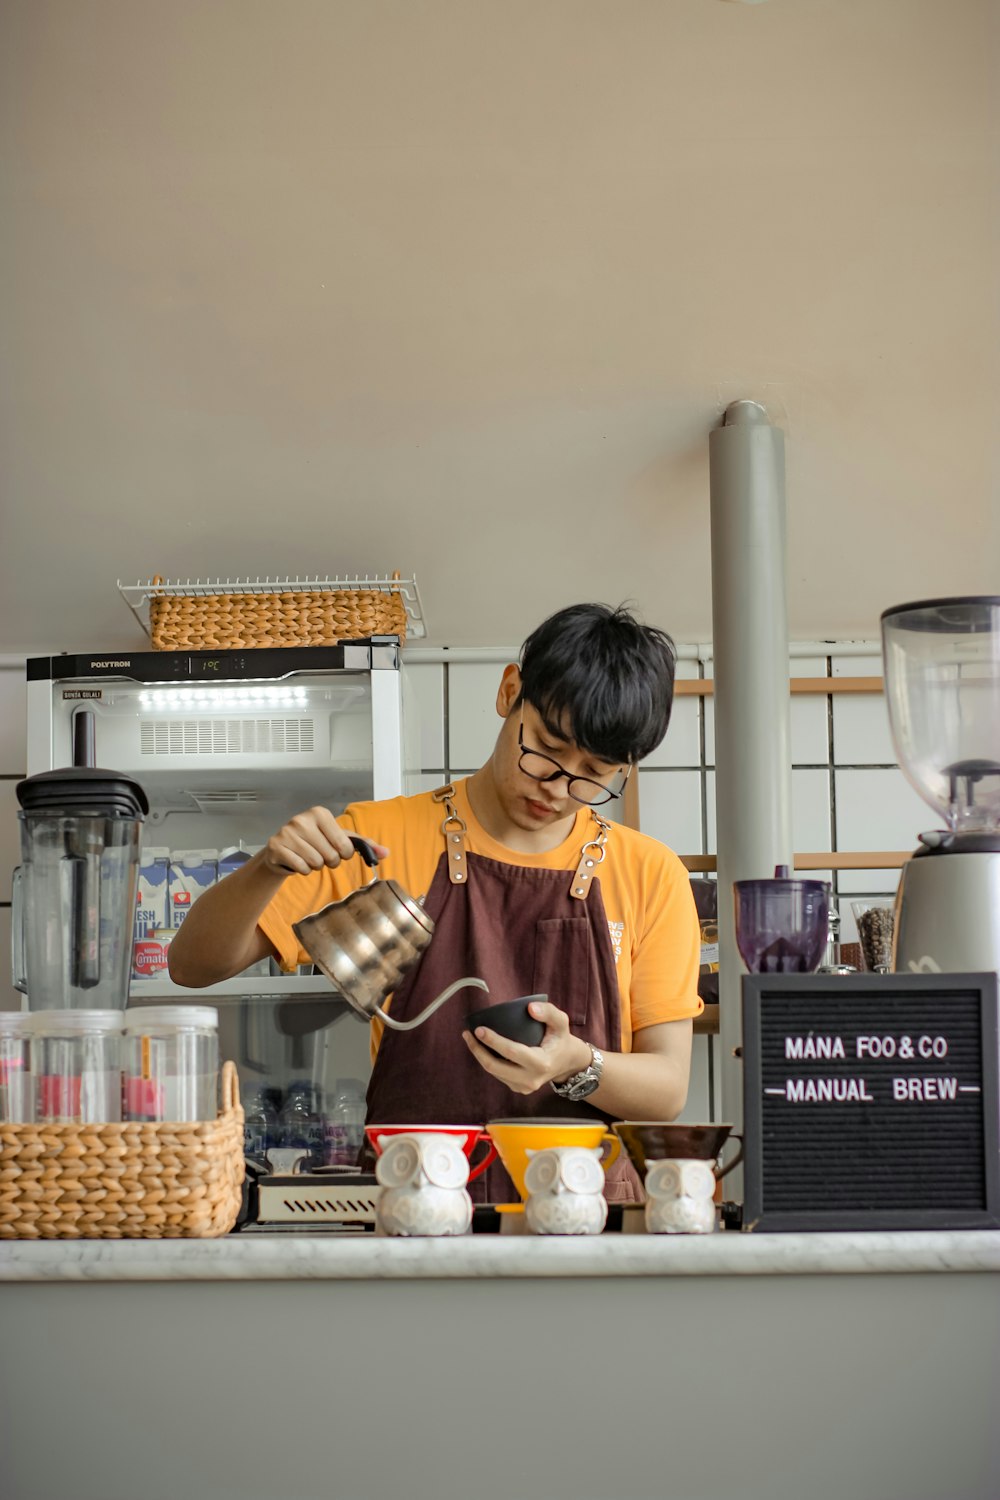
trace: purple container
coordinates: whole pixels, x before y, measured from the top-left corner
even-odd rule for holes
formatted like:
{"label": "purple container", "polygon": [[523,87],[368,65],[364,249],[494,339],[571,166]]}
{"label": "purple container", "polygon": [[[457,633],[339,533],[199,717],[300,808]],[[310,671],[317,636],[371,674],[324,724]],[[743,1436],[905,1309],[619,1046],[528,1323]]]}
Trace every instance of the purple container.
{"label": "purple container", "polygon": [[755,973],[812,973],[819,967],[827,944],[831,885],[822,881],[788,878],[788,866],[777,866],[774,878],[734,882],[735,932],[738,949],[749,971]]}

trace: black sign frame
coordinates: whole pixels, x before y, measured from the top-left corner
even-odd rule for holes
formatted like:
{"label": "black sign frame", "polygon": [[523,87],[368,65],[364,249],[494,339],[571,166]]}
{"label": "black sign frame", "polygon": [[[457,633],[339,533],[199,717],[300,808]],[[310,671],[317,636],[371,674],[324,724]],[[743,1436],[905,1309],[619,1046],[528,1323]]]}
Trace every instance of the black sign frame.
{"label": "black sign frame", "polygon": [[[752,975],[743,976],[744,1158],[743,1229],[750,1231],[807,1231],[1000,1228],[1000,1040],[998,1036],[998,975],[991,972],[958,974]],[[764,1054],[774,1045],[773,1014],[779,1012],[778,1029],[785,1034],[788,1002],[818,1002],[803,1005],[803,1022],[821,1013],[826,1032],[838,1035],[859,1002],[875,1036],[905,1027],[907,1002],[917,1011],[940,1001],[941,1026],[946,1027],[947,1007],[958,999],[978,1006],[980,1071],[976,1074],[980,1089],[983,1175],[981,1205],[944,1208],[887,1206],[847,1202],[824,1208],[822,1201],[823,1150],[816,1152],[816,1206],[780,1204],[782,1132],[786,1133],[786,1156],[795,1116],[765,1104],[765,1071],[774,1065]],[[837,1156],[837,1175],[852,1167],[850,1150]],[[805,1071],[822,1076],[823,1060],[806,1062]],[[864,1180],[865,1162],[859,1152],[855,1158],[859,1182]],[[942,1114],[942,1128],[947,1135],[949,1120]],[[780,1095],[781,1090],[772,1086],[767,1092]]]}

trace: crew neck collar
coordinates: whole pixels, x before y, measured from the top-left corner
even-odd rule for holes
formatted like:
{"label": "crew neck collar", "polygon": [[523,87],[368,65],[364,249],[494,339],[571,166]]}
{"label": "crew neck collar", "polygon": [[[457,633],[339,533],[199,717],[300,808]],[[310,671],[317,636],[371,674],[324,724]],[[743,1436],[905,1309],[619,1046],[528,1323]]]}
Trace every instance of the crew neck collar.
{"label": "crew neck collar", "polygon": [[473,810],[468,793],[469,776],[454,784],[459,812],[478,844],[491,856],[508,862],[541,863],[548,864],[564,854],[571,865],[576,866],[581,845],[589,835],[586,831],[588,824],[593,821],[591,810],[583,806],[575,813],[568,835],[561,843],[546,850],[528,851],[513,848],[492,836],[483,826]]}

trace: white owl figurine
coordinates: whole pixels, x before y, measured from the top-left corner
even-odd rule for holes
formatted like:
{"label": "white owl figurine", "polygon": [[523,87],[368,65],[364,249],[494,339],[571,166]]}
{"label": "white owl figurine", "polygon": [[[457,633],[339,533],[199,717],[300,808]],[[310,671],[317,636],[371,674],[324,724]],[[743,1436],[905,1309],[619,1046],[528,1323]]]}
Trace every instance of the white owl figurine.
{"label": "white owl figurine", "polygon": [[530,1233],[541,1235],[558,1234],[599,1234],[607,1221],[607,1203],[603,1195],[604,1173],[601,1163],[602,1148],[554,1147],[530,1155],[531,1159],[525,1173],[525,1188],[528,1194],[525,1207],[526,1227]]}
{"label": "white owl figurine", "polygon": [[440,1133],[414,1133],[380,1138],[382,1153],[376,1161],[375,1175],[382,1188],[376,1206],[376,1229],[379,1234],[401,1236],[460,1235],[469,1232],[472,1220],[472,1201],[465,1187],[469,1172],[468,1160],[457,1141]]}
{"label": "white owl figurine", "polygon": [[645,1180],[646,1202],[645,1217],[647,1233],[710,1233],[714,1231],[716,1215],[713,1201],[716,1179],[711,1163],[696,1159],[657,1160],[649,1164]]}

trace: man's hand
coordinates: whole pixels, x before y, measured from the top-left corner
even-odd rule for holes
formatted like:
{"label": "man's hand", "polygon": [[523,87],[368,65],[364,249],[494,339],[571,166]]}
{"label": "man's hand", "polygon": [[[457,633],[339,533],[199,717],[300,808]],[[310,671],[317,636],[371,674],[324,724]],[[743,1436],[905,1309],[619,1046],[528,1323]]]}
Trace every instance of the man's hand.
{"label": "man's hand", "polygon": [[535,1001],[529,1005],[529,1014],[546,1025],[546,1032],[539,1046],[531,1047],[505,1038],[486,1027],[477,1028],[474,1037],[467,1032],[462,1032],[467,1046],[484,1070],[504,1083],[515,1093],[529,1095],[552,1081],[563,1082],[588,1066],[592,1058],[590,1045],[571,1034],[567,1014],[549,1002]]}
{"label": "man's hand", "polygon": [[[337,822],[333,813],[326,807],[316,806],[296,815],[269,839],[262,852],[262,864],[274,875],[307,874],[325,867],[334,868],[356,853],[349,836]],[[371,847],[380,860],[390,852],[386,847],[373,843]]]}

